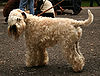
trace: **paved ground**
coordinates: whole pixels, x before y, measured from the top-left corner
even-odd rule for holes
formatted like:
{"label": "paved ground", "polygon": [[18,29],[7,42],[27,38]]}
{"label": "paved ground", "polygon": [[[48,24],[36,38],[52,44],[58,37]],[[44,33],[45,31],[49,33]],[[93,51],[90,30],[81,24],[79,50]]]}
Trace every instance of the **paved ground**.
{"label": "paved ground", "polygon": [[[25,41],[23,37],[23,34],[20,38],[19,41],[15,41],[12,39],[8,37],[7,32],[7,23],[4,22],[4,18],[2,14],[2,7],[0,7],[0,76],[100,76],[100,8],[87,8],[90,9],[91,9],[95,17],[94,22],[88,27],[83,27],[83,35],[81,40],[80,41],[81,51],[86,59],[86,63],[84,68],[82,72],[78,73],[75,73],[67,62],[63,57],[62,53],[60,52],[61,50],[59,46],[57,45],[56,44],[53,48],[49,48],[47,49],[49,53],[50,60],[48,65],[47,66],[39,67],[35,67],[29,68],[25,67],[25,62],[24,64],[25,59],[25,55],[24,57],[25,51]],[[67,17],[77,19],[79,20],[80,19],[84,20],[85,19],[88,17],[87,13],[87,9],[85,8],[83,8],[83,9],[79,15],[74,15],[76,16],[70,15],[61,15],[56,17]]]}

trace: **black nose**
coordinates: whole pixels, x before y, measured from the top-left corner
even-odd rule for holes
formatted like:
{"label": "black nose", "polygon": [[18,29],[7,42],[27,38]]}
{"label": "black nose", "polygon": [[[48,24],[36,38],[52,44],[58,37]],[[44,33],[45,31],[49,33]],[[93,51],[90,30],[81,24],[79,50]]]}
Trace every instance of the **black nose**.
{"label": "black nose", "polygon": [[11,27],[12,29],[16,29],[16,25],[12,25]]}
{"label": "black nose", "polygon": [[16,25],[12,25],[11,27],[10,25],[10,31],[12,31],[17,32],[17,28]]}

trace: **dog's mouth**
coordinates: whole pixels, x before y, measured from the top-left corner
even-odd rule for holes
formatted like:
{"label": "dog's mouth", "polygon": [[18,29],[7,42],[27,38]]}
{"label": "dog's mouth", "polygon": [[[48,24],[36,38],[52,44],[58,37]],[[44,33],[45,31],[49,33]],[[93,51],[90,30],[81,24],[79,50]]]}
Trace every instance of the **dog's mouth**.
{"label": "dog's mouth", "polygon": [[11,25],[13,26],[9,26],[8,31],[9,35],[11,35],[12,37],[12,35],[16,38],[20,37],[19,36],[18,34],[18,30],[16,26],[17,25]]}

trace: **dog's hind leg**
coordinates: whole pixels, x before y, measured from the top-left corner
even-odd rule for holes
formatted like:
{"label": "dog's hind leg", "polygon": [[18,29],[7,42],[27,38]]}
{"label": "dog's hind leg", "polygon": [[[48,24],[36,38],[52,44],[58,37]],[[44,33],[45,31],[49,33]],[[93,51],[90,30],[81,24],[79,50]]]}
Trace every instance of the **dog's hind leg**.
{"label": "dog's hind leg", "polygon": [[34,47],[36,48],[31,48],[31,50],[26,52],[26,65],[27,67],[38,66],[42,66],[48,64],[49,58],[48,59],[48,54],[46,50],[42,48],[38,48]]}
{"label": "dog's hind leg", "polygon": [[84,65],[85,65],[85,59],[81,52],[80,51],[79,46],[79,42],[77,41],[74,46],[73,51],[74,59],[73,57],[72,67],[74,70],[74,71],[78,72],[76,71],[81,71],[82,70]]}
{"label": "dog's hind leg", "polygon": [[65,56],[69,63],[71,64],[74,71],[77,72],[82,70],[85,63],[85,59],[81,53],[79,49],[78,43],[76,41],[76,43],[66,48],[64,48],[65,50],[64,54],[65,52]]}

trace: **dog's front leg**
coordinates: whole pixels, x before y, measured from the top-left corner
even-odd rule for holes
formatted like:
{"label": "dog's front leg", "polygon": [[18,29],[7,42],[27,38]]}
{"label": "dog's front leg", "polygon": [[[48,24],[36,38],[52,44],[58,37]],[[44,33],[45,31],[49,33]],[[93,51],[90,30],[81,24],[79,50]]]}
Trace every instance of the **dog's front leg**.
{"label": "dog's front leg", "polygon": [[49,61],[48,57],[48,54],[46,50],[42,48],[38,47],[40,48],[37,47],[34,47],[33,49],[33,47],[29,49],[30,50],[26,52],[26,65],[27,67],[38,66],[42,66],[48,64],[48,59]]}

